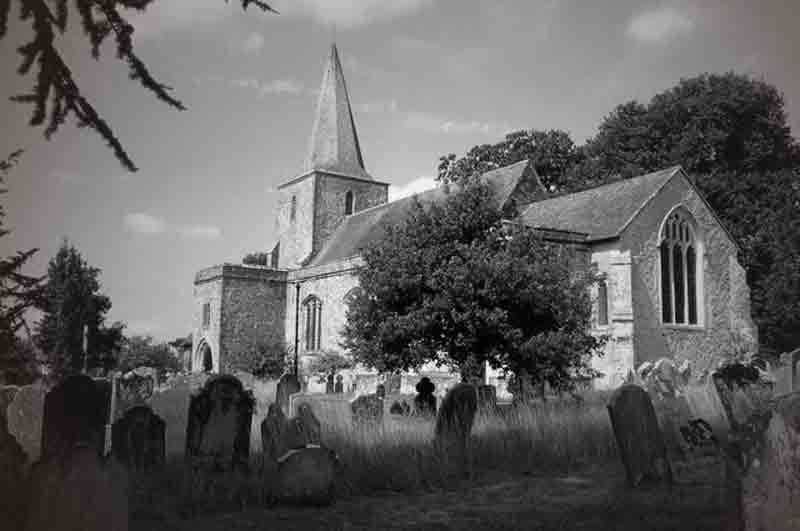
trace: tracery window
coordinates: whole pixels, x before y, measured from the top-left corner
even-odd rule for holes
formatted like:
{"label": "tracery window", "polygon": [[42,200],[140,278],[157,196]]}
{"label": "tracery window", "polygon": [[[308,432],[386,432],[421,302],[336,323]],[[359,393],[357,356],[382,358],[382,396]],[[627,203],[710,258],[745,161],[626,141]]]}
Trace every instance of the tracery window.
{"label": "tracery window", "polygon": [[351,215],[354,210],[354,197],[352,191],[347,191],[345,195],[345,215]]}
{"label": "tracery window", "polygon": [[662,322],[672,324],[684,324],[695,325],[699,324],[698,317],[699,302],[698,297],[698,283],[703,274],[697,259],[698,240],[693,219],[686,211],[679,209],[670,214],[662,230],[660,248],[660,282]]}
{"label": "tracery window", "polygon": [[305,347],[307,351],[314,351],[320,349],[321,339],[321,315],[322,305],[320,300],[316,296],[311,295],[303,302],[303,309],[305,317]]}

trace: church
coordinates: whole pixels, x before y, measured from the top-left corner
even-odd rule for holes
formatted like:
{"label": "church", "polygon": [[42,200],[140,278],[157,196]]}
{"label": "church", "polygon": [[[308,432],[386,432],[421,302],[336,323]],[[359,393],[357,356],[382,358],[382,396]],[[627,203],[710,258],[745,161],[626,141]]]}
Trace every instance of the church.
{"label": "church", "polygon": [[[751,318],[749,292],[743,268],[737,258],[739,248],[680,166],[674,167],[563,196],[549,198],[532,165],[527,160],[485,173],[481,177],[495,190],[501,207],[514,203],[520,215],[514,221],[539,232],[545,239],[577,247],[600,271],[602,279],[593,289],[592,333],[610,336],[603,353],[592,362],[603,375],[594,382],[594,388],[605,389],[621,385],[629,371],[642,363],[665,357],[681,362],[688,359],[697,372],[710,367],[737,350],[757,347],[757,330]],[[412,197],[388,201],[388,183],[375,179],[365,167],[337,47],[332,45],[320,90],[305,169],[279,186],[275,218],[277,237],[267,267],[227,263],[203,269],[195,275],[194,290],[192,371],[226,372],[236,368],[237,359],[256,350],[265,337],[277,338],[299,353],[301,378],[311,393],[326,388],[302,369],[319,352],[341,351],[340,334],[349,298],[359,289],[356,273],[361,264],[360,249],[382,236],[385,227],[401,222],[412,208]],[[403,375],[402,392],[413,392],[413,385],[422,374],[430,377],[441,391],[458,380],[457,376],[430,365],[415,374]],[[346,389],[373,392],[379,377],[372,371],[358,367],[341,374]],[[487,381],[498,386],[498,396],[506,395],[503,371],[487,370]],[[416,195],[423,204],[443,200],[445,192],[439,188]]]}

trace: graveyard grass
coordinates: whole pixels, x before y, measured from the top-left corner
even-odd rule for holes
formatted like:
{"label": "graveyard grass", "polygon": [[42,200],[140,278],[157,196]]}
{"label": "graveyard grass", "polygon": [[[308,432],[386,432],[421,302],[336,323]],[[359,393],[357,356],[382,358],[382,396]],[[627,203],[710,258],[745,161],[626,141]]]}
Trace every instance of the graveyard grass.
{"label": "graveyard grass", "polygon": [[432,447],[434,420],[388,417],[383,430],[358,429],[336,418],[323,418],[323,444],[335,450],[343,466],[334,506],[326,508],[263,507],[263,486],[258,473],[261,466],[261,448],[251,447],[251,472],[225,477],[217,486],[215,497],[187,497],[183,462],[171,460],[163,470],[134,478],[131,495],[131,529],[241,529],[264,528],[299,529],[374,529],[377,521],[381,529],[460,529],[468,526],[474,529],[718,529],[730,508],[723,488],[708,485],[652,486],[630,491],[626,486],[606,408],[608,393],[593,393],[580,407],[571,402],[552,401],[532,407],[512,409],[503,415],[481,412],[472,431],[472,465],[471,472],[462,464],[438,458]]}

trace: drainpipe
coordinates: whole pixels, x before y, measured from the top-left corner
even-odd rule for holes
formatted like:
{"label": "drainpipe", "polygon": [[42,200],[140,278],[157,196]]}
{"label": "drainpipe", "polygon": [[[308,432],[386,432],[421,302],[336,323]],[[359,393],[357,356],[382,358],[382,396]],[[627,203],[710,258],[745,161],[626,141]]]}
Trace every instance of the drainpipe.
{"label": "drainpipe", "polygon": [[296,309],[295,332],[295,348],[294,371],[294,375],[299,378],[298,364],[299,356],[299,306],[300,286],[299,282],[295,284],[296,288]]}

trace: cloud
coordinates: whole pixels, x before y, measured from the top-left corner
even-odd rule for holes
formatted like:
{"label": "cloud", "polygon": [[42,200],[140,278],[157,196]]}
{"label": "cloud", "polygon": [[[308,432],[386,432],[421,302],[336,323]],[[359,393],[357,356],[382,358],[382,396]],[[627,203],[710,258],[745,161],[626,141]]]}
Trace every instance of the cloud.
{"label": "cloud", "polygon": [[385,113],[396,112],[398,108],[397,100],[392,99],[380,100],[358,104],[354,104],[353,106],[356,111],[364,113]]}
{"label": "cloud", "polygon": [[285,0],[273,0],[274,7],[283,14],[287,16],[308,16],[324,24],[334,24],[341,27],[352,27],[365,25],[372,22],[388,20],[412,14],[433,4],[433,0]]}
{"label": "cloud", "polygon": [[502,132],[509,130],[509,127],[503,124],[497,124],[472,120],[473,121],[452,120],[425,113],[417,112],[411,112],[406,119],[405,125],[410,128],[437,134],[474,134],[493,135],[502,134]]}
{"label": "cloud", "polygon": [[662,7],[656,9],[646,10],[633,17],[628,26],[626,33],[628,37],[645,44],[656,44],[689,32],[695,27],[695,21],[685,13],[673,7]]}
{"label": "cloud", "polygon": [[390,185],[388,193],[388,199],[391,201],[426,191],[435,188],[437,185],[437,181],[431,177],[420,177],[402,185]]}
{"label": "cloud", "polygon": [[124,219],[124,223],[127,228],[135,233],[144,234],[156,234],[163,233],[166,229],[166,223],[161,219],[146,213],[130,213],[125,215]]}
{"label": "cloud", "polygon": [[205,239],[216,239],[220,237],[221,231],[219,227],[212,225],[196,225],[194,226],[183,227],[179,229],[179,233],[187,237]]}

